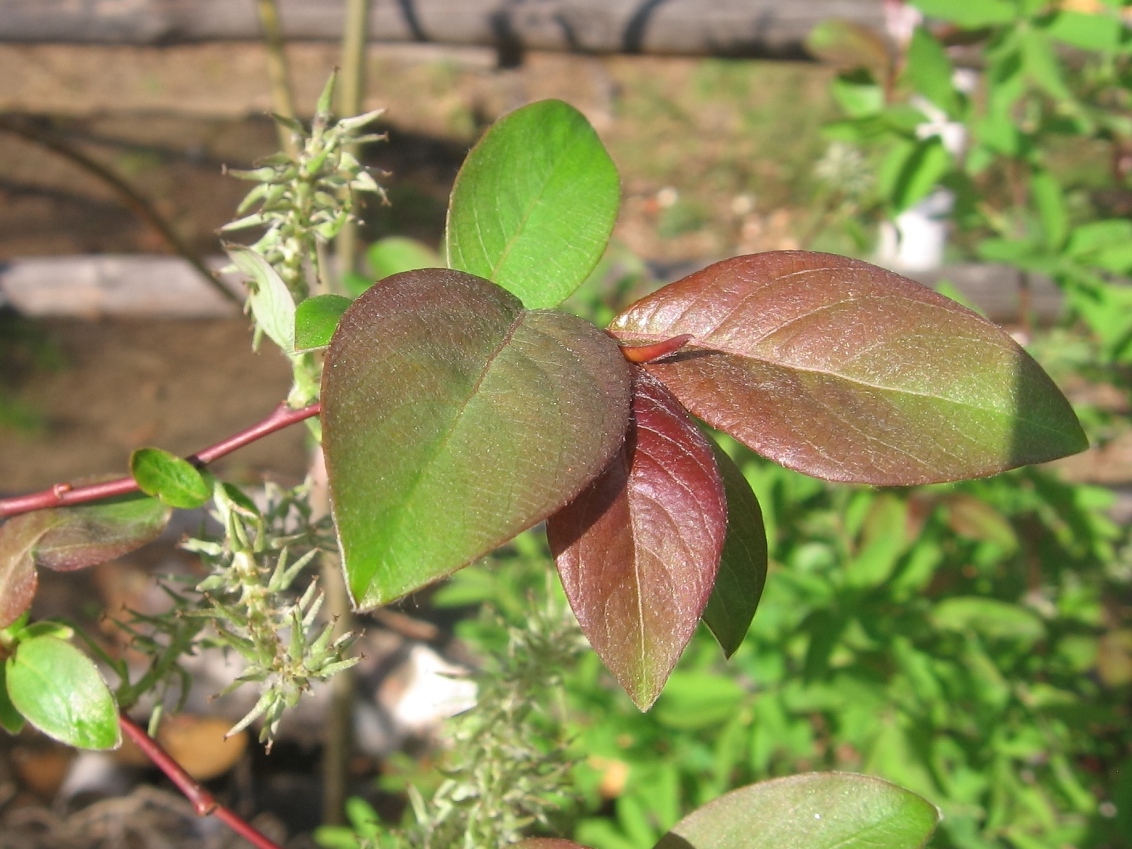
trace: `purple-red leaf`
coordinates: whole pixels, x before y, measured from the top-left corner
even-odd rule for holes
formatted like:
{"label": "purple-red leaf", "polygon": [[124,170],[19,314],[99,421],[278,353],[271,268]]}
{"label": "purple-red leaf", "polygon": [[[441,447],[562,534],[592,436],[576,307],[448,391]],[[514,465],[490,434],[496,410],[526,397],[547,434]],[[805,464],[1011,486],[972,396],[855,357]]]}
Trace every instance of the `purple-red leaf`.
{"label": "purple-red leaf", "polygon": [[49,511],[55,516],[55,522],[36,544],[34,556],[37,565],[61,571],[77,570],[108,561],[136,549],[158,537],[169,521],[171,509],[156,498],[137,494],[130,494],[87,505],[59,508]]}
{"label": "purple-red leaf", "polygon": [[33,554],[34,547],[39,540],[50,528],[54,521],[50,511],[40,511],[13,517],[0,526],[0,628],[4,628],[16,621],[31,604],[34,598],[38,581]]}
{"label": "purple-red leaf", "polygon": [[610,329],[622,343],[657,342],[685,333],[694,337],[685,348],[665,359],[645,365],[693,414],[784,466],[821,478],[885,485],[908,485],[983,476],[1028,463],[1042,462],[1085,449],[1087,441],[1068,402],[1041,368],[1005,332],[969,310],[908,279],[864,262],[827,254],[785,251],[740,257],[712,265],[635,303],[615,319]]}
{"label": "purple-red leaf", "polygon": [[632,416],[624,447],[603,474],[547,523],[548,538],[570,603],[591,645],[636,704],[645,710],[653,703],[692,634],[710,594],[717,571],[726,530],[726,506],[724,492],[710,444],[676,400],[658,381],[634,366]]}

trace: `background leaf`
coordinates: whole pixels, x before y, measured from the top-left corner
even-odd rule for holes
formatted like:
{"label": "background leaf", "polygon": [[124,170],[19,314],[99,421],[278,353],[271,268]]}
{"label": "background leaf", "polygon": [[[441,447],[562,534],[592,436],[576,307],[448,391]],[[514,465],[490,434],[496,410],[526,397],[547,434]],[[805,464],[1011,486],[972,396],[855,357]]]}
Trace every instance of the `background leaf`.
{"label": "background leaf", "polygon": [[51,511],[56,520],[35,546],[35,563],[56,570],[74,570],[102,563],[136,549],[158,537],[167,525],[171,514],[170,508],[153,497],[134,494],[104,500],[94,504],[60,508]]}
{"label": "background leaf", "polygon": [[632,420],[624,447],[599,479],[547,522],[547,535],[568,598],[582,628],[596,652],[640,709],[646,709],[654,702],[695,629],[714,582],[725,535],[727,509],[723,489],[709,443],[672,395],[654,378],[634,366]]}
{"label": "background leaf", "polygon": [[5,628],[17,620],[28,608],[34,598],[38,582],[33,555],[34,546],[49,529],[55,520],[50,511],[38,511],[11,518],[0,526],[0,628]]}
{"label": "background leaf", "polygon": [[925,845],[940,818],[936,809],[923,798],[878,778],[840,773],[811,773],[763,782],[727,793],[684,818],[658,843],[655,849],[850,849],[916,849]]}
{"label": "background leaf", "polygon": [[448,211],[446,241],[449,266],[497,282],[532,309],[557,306],[584,281],[604,252],[618,212],[620,193],[617,170],[590,124],[578,110],[559,100],[543,100],[521,108],[498,120],[468,155],[457,177]]}
{"label": "background leaf", "polygon": [[327,347],[340,318],[351,303],[351,299],[340,295],[327,294],[309,298],[300,303],[296,310],[295,319],[295,337],[294,344],[296,351],[308,351]]}
{"label": "background leaf", "polygon": [[768,564],[767,536],[760,506],[754,493],[742,472],[726,452],[709,439],[725,491],[727,510],[727,530],[718,573],[702,619],[723,649],[725,656],[730,657],[742,643],[758,606],[765,583]]}
{"label": "background leaf", "polygon": [[524,310],[518,299],[493,283],[455,270],[429,269],[387,277],[361,296],[343,317],[328,352],[322,387],[322,422],[333,503],[350,590],[356,603],[367,608],[399,597],[469,563],[560,508],[600,472],[620,446],[628,422],[629,374],[616,342],[589,323],[563,313]]}
{"label": "background leaf", "polygon": [[184,509],[194,509],[206,503],[211,495],[211,487],[199,469],[184,459],[161,449],[153,448],[142,448],[134,451],[130,458],[130,472],[144,493],[156,497],[169,506]]}
{"label": "background leaf", "polygon": [[389,236],[376,241],[366,250],[366,259],[374,280],[379,280],[397,273],[425,268],[442,266],[444,262],[438,252],[427,245],[415,239],[402,236]]}
{"label": "background leaf", "polygon": [[693,414],[784,466],[821,478],[885,485],[908,485],[980,476],[1081,451],[1088,445],[1070,405],[1043,370],[1007,334],[978,315],[916,283],[868,263],[821,253],[782,251],[735,258],[711,266],[638,301],[615,319],[610,328],[618,338],[632,343],[691,333],[694,341],[672,357],[646,365]]}
{"label": "background leaf", "polygon": [[120,741],[117,711],[112,695],[90,659],[71,644],[53,636],[39,636],[19,643],[13,656],[6,661],[7,688],[12,704],[30,722],[46,734],[68,745],[90,749],[107,749],[116,747]]}

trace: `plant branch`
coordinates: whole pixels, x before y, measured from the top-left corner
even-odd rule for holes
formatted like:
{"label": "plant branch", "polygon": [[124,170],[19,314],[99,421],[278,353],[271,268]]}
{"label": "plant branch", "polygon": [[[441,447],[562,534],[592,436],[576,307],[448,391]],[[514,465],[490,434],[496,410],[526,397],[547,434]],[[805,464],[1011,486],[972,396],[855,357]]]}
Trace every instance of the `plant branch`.
{"label": "plant branch", "polygon": [[234,812],[218,802],[213,795],[190,776],[185,769],[164,750],[157,742],[124,714],[119,714],[119,725],[123,732],[170,780],[189,801],[199,816],[214,816],[227,825],[237,834],[259,849],[281,849],[276,843]]}
{"label": "plant branch", "polygon": [[[140,488],[131,476],[95,484],[76,486],[66,482],[56,484],[47,490],[0,500],[0,518],[12,516],[37,510],[92,502],[136,491]],[[265,419],[188,457],[188,461],[199,467],[205,466],[234,451],[286,427],[319,414],[321,409],[320,404],[317,403],[298,409],[281,404]]]}
{"label": "plant branch", "polygon": [[189,246],[177,234],[155,209],[149,201],[116,173],[75,147],[32,123],[0,115],[0,130],[11,133],[64,157],[110,186],[117,194],[120,200],[140,218],[151,226],[173,250],[178,255],[192,266],[208,284],[228,301],[242,305],[241,299],[222,284]]}

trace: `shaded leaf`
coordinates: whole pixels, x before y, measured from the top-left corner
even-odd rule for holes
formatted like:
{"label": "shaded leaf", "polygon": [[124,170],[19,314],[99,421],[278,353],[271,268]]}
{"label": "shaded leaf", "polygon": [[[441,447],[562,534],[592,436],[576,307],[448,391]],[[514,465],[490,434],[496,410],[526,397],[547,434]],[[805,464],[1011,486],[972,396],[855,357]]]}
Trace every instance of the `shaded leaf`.
{"label": "shaded leaf", "polygon": [[615,319],[610,330],[625,342],[654,341],[690,332],[694,340],[670,358],[645,365],[696,416],[784,466],[821,478],[885,485],[907,485],[976,477],[1081,451],[1088,443],[1068,402],[1041,368],[1007,334],[978,315],[908,279],[863,262],[827,254],[787,251],[734,258],[711,266],[638,301]]}
{"label": "shaded leaf", "polygon": [[6,628],[18,619],[30,606],[34,598],[38,582],[33,555],[34,546],[56,521],[51,511],[38,511],[11,518],[0,526],[0,628]]}
{"label": "shaded leaf", "polygon": [[352,302],[350,298],[333,294],[327,294],[309,298],[300,303],[296,310],[294,347],[296,351],[309,351],[327,347],[340,318]]}
{"label": "shaded leaf", "polygon": [[726,657],[731,657],[744,639],[759,603],[765,583],[768,564],[767,537],[760,506],[754,493],[742,472],[728,454],[712,441],[714,456],[725,490],[727,509],[727,530],[718,573],[702,619],[721,646]]}
{"label": "shaded leaf", "polygon": [[37,565],[57,570],[74,570],[102,563],[136,549],[157,538],[167,525],[171,514],[171,509],[156,498],[134,494],[103,500],[95,504],[58,508],[51,512],[56,520],[35,547],[35,561]]}
{"label": "shaded leaf", "polygon": [[1019,541],[1012,525],[994,506],[976,496],[963,493],[951,493],[943,499],[948,525],[952,532],[974,540],[995,543],[1010,553],[1018,549]]}
{"label": "shaded leaf", "polygon": [[7,691],[6,672],[6,664],[0,664],[0,726],[11,735],[17,734],[24,728],[25,720],[12,703]]}
{"label": "shaded leaf", "polygon": [[634,366],[632,420],[623,448],[597,480],[547,522],[547,536],[570,604],[591,645],[636,704],[643,710],[652,705],[696,627],[714,583],[726,531],[726,502],[710,444],[672,395],[656,379]]}
{"label": "shaded leaf", "polygon": [[130,471],[142,492],[158,498],[168,506],[184,509],[192,509],[202,506],[211,496],[211,487],[200,470],[184,459],[164,450],[155,448],[142,448],[134,451],[130,458]]}
{"label": "shaded leaf", "polygon": [[91,660],[71,644],[52,636],[39,636],[19,643],[13,656],[6,661],[7,688],[12,704],[32,724],[49,736],[69,745],[89,749],[115,748],[120,742],[117,709],[110,691]]}
{"label": "shaded leaf", "polygon": [[517,298],[488,281],[457,271],[433,269],[398,274],[374,285],[344,314],[328,352],[322,387],[322,422],[333,506],[350,590],[356,604],[368,608],[406,594],[471,562],[563,506],[606,466],[623,441],[628,421],[629,373],[615,341],[592,325],[564,313],[524,310]]}
{"label": "shaded leaf", "polygon": [[589,848],[570,840],[555,838],[527,838],[513,845],[513,849],[587,849]]}
{"label": "shaded leaf", "polygon": [[544,100],[525,106],[499,119],[468,155],[456,179],[447,216],[446,245],[449,267],[490,279],[514,294],[529,308],[555,307],[580,285],[601,257],[616,219],[620,195],[618,171],[590,124],[580,112],[560,100]]}
{"label": "shaded leaf", "polygon": [[925,845],[940,818],[937,810],[923,798],[886,781],[867,776],[842,773],[813,773],[766,781],[727,793],[684,818],[656,844],[655,849],[852,849],[916,849]]}
{"label": "shaded leaf", "polygon": [[255,319],[257,327],[285,352],[290,353],[294,351],[295,335],[295,305],[294,298],[284,281],[264,257],[247,247],[229,245],[225,249],[236,268],[249,278],[248,303]]}

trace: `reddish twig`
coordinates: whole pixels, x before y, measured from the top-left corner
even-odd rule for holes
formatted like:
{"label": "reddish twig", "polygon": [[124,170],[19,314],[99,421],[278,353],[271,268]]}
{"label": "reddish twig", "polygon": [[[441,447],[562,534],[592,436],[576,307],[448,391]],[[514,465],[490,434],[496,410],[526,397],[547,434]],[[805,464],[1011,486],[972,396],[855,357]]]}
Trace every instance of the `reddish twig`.
{"label": "reddish twig", "polygon": [[124,714],[119,714],[119,725],[124,733],[172,782],[191,804],[198,816],[213,816],[226,824],[237,834],[259,849],[282,849],[277,844],[235,813],[217,801],[209,791],[203,787],[147,733]]}
{"label": "reddish twig", "polygon": [[[0,500],[0,518],[7,517],[42,509],[92,502],[138,490],[138,485],[131,476],[102,483],[77,486],[70,483],[58,483],[47,490]],[[316,403],[297,410],[282,403],[264,420],[187,458],[193,465],[204,466],[238,449],[274,432],[320,413],[320,404]]]}

